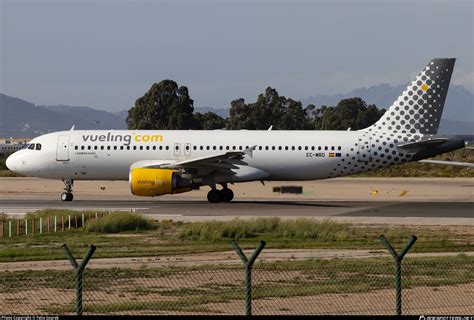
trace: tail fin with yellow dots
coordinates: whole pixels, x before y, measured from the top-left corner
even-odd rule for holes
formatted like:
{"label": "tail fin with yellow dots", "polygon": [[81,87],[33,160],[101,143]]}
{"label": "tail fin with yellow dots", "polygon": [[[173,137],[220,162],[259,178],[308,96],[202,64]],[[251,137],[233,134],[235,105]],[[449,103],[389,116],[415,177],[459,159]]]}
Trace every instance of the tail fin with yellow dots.
{"label": "tail fin with yellow dots", "polygon": [[455,58],[439,58],[431,60],[428,64],[416,77],[403,92],[387,111],[373,126],[368,129],[371,131],[401,133],[417,135],[432,134],[437,133],[453,70],[455,62]]}

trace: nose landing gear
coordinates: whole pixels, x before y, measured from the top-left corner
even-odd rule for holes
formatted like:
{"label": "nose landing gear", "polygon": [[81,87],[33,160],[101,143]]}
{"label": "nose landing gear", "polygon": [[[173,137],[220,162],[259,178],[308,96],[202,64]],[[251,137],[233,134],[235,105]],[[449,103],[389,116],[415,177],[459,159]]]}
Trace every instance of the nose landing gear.
{"label": "nose landing gear", "polygon": [[71,179],[62,180],[65,185],[65,186],[64,190],[67,192],[63,192],[61,195],[61,200],[64,201],[72,201],[73,199],[72,188],[73,184],[73,180]]}

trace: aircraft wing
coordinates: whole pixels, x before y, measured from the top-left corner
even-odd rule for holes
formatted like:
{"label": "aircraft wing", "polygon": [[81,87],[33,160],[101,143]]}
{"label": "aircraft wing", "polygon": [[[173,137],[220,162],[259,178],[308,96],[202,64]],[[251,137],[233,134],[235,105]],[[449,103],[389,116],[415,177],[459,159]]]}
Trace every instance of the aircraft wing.
{"label": "aircraft wing", "polygon": [[219,171],[226,174],[236,174],[231,170],[238,169],[238,165],[247,165],[247,162],[243,161],[243,160],[246,155],[252,157],[253,150],[255,150],[256,146],[240,151],[231,151],[223,153],[190,159],[174,162],[161,162],[163,161],[144,163],[138,167],[147,168],[176,169],[194,169],[195,171],[202,172],[204,171],[208,173],[214,171]]}
{"label": "aircraft wing", "polygon": [[427,159],[418,161],[419,162],[435,164],[448,165],[460,166],[467,167],[474,167],[474,163],[462,162],[449,161],[437,160],[432,160]]}

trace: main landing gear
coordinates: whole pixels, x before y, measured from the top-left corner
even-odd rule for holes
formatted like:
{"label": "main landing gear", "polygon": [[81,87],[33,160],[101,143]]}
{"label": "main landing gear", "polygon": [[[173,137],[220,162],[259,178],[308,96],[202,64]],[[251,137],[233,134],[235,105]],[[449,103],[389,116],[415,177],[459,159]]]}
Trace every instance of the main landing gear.
{"label": "main landing gear", "polygon": [[207,196],[209,202],[213,203],[226,202],[230,202],[233,200],[234,194],[232,190],[226,187],[225,187],[221,190],[215,189],[211,189],[209,192]]}
{"label": "main landing gear", "polygon": [[73,184],[73,180],[71,179],[62,180],[65,185],[65,189],[64,187],[65,193],[64,191],[61,195],[61,200],[64,201],[72,201],[73,199],[72,188]]}

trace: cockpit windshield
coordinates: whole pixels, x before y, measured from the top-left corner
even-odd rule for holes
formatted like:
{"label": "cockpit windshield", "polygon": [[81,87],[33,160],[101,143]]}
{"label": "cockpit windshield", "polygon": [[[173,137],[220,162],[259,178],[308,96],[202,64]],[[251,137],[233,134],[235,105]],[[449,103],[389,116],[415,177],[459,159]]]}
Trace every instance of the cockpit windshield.
{"label": "cockpit windshield", "polygon": [[38,151],[42,149],[42,145],[39,143],[32,143],[30,144],[24,144],[21,148],[21,149],[38,150]]}

